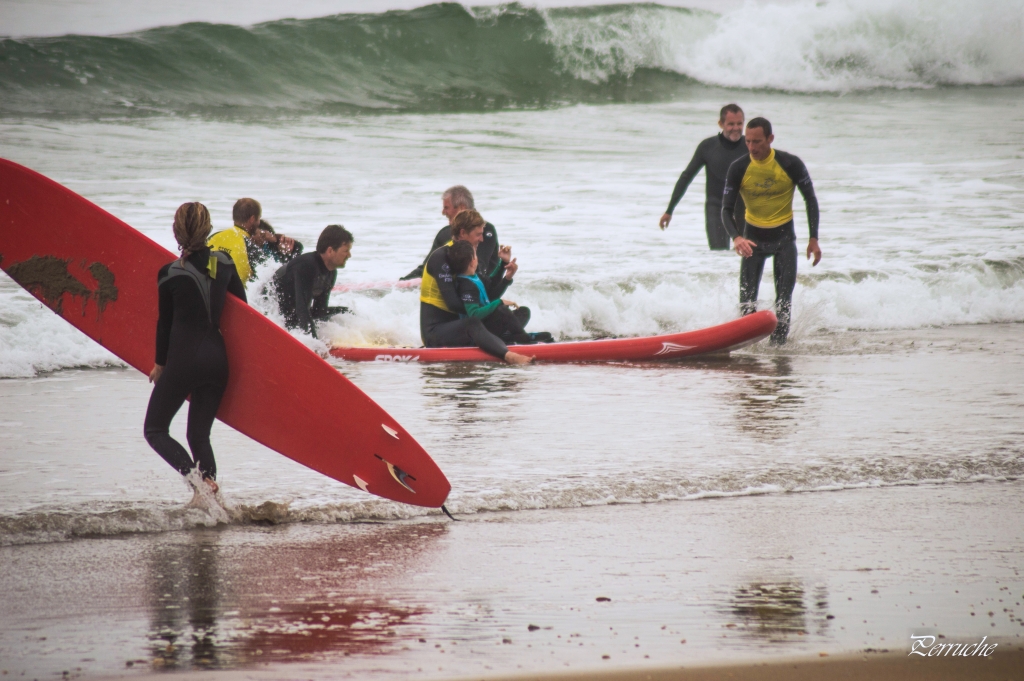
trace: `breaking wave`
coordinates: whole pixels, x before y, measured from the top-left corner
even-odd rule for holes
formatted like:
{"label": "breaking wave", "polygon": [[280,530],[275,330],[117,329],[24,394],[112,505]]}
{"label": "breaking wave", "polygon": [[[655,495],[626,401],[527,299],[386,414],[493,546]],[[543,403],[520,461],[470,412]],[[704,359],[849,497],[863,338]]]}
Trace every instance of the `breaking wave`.
{"label": "breaking wave", "polygon": [[283,113],[385,111],[473,111],[545,107],[584,102],[653,101],[682,98],[694,84],[801,92],[846,92],[866,89],[1015,84],[1024,80],[1024,0],[981,0],[967,4],[946,0],[841,0],[751,5],[723,14],[648,4],[542,9],[515,4],[473,9],[449,2],[411,10],[274,21],[251,27],[193,22],[117,36],[77,36],[0,39],[0,116],[53,116],[92,117],[149,114],[203,114],[240,116]]}

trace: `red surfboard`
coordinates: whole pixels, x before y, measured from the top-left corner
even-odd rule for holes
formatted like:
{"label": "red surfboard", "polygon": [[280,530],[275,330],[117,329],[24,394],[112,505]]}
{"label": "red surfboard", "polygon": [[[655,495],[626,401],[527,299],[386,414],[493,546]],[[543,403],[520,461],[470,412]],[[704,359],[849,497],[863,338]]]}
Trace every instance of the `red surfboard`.
{"label": "red surfboard", "polygon": [[396,281],[392,280],[343,284],[335,285],[331,290],[335,292],[385,291],[397,289],[419,288],[422,279],[417,278],[409,280],[400,280]]}
{"label": "red surfboard", "polygon": [[[221,324],[229,356],[230,379],[217,416],[221,421],[268,447],[331,478],[388,499],[426,507],[441,507],[451,490],[448,480],[424,449],[376,403],[312,351],[249,306],[228,295]],[[23,166],[0,158],[0,268],[60,316],[146,375],[154,365],[158,269],[177,257],[141,233],[70,190]]]}
{"label": "red surfboard", "polygon": [[[517,346],[510,346],[509,349],[543,362],[586,362],[668,360],[713,353],[726,353],[757,342],[769,336],[778,324],[773,311],[761,311],[717,326],[681,333],[647,337],[612,339]],[[330,352],[333,356],[353,361],[479,362],[500,360],[475,347],[444,348],[352,347],[333,347]]]}

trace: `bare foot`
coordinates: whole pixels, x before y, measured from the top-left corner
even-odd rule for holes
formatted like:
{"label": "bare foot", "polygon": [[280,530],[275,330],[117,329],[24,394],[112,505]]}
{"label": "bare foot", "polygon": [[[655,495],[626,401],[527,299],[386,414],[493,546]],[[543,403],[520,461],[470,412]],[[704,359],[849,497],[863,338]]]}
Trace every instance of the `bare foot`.
{"label": "bare foot", "polygon": [[504,360],[508,363],[514,365],[523,365],[532,362],[534,358],[516,353],[512,351],[508,351],[504,357]]}
{"label": "bare foot", "polygon": [[204,478],[204,482],[209,486],[211,492],[215,494],[219,491],[219,486],[216,481],[211,478],[206,477],[208,478]]}

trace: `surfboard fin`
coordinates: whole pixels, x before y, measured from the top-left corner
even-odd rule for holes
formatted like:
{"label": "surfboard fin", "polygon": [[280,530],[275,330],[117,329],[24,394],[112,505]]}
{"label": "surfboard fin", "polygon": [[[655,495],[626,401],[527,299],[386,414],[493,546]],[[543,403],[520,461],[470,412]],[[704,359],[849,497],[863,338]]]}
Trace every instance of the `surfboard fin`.
{"label": "surfboard fin", "polygon": [[397,430],[394,429],[384,424],[381,424],[383,429],[387,434],[396,439],[399,439]]}
{"label": "surfboard fin", "polygon": [[354,475],[353,477],[355,482],[357,486],[365,492],[369,492],[367,482],[363,480],[358,476]]}
{"label": "surfboard fin", "polygon": [[417,480],[412,476],[381,457],[378,455],[374,455],[379,459],[386,464],[391,475],[402,487],[415,494],[415,490],[406,482],[407,479],[413,481]]}

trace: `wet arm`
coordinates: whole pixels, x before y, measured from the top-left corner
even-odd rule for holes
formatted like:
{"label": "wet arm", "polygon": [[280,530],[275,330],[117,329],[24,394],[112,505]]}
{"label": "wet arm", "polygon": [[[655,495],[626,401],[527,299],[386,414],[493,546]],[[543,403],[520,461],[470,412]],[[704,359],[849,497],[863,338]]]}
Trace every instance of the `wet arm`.
{"label": "wet arm", "polygon": [[675,208],[685,193],[685,192],[697,174],[705,165],[705,161],[703,153],[703,145],[699,145],[696,150],[690,162],[681,174],[674,188],[666,213],[671,215]]}
{"label": "wet arm", "polygon": [[173,323],[173,300],[170,289],[170,281],[158,288],[158,295],[159,317],[157,323],[155,365],[166,366],[169,348],[171,328]]}

